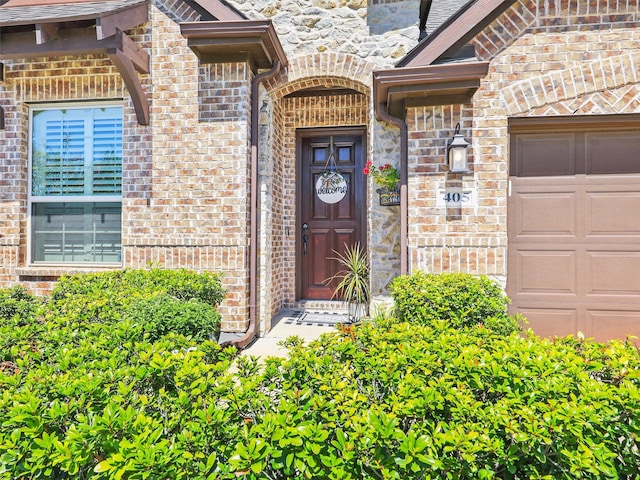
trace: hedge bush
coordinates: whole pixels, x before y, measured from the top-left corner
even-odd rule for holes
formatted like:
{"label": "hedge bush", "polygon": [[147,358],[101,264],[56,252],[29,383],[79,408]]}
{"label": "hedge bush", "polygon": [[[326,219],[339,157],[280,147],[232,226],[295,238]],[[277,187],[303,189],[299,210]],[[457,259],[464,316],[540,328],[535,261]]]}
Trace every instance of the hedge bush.
{"label": "hedge bush", "polygon": [[81,328],[91,322],[106,323],[120,320],[124,317],[144,323],[144,331],[156,338],[163,332],[173,331],[202,338],[218,339],[220,328],[220,317],[215,308],[224,300],[225,291],[221,283],[221,275],[207,272],[195,272],[183,269],[169,270],[155,268],[147,270],[129,269],[62,277],[52,292],[48,306],[50,315],[64,322],[77,322]]}
{"label": "hedge bush", "polygon": [[409,275],[401,276],[394,279],[391,285],[391,292],[394,302],[395,313],[400,320],[427,325],[435,321],[446,320],[450,326],[459,328],[477,324],[481,324],[506,334],[516,331],[520,328],[520,320],[508,317],[507,310],[509,300],[499,285],[487,276],[477,276],[466,273],[427,274],[421,270]]}
{"label": "hedge bush", "polygon": [[197,300],[184,301],[167,294],[161,294],[146,298],[142,298],[135,301],[125,309],[124,318],[132,321],[141,323],[147,340],[154,341],[171,332],[178,332],[197,341],[211,339],[217,341],[219,337],[221,318],[215,307]]}
{"label": "hedge bush", "polygon": [[[176,453],[167,438],[190,436],[182,422],[193,422],[201,413],[202,403],[196,401],[200,393],[210,387],[215,377],[224,374],[235,353],[233,349],[222,351],[217,343],[207,340],[212,333],[217,339],[220,318],[215,309],[224,296],[219,275],[153,269],[117,271],[63,278],[43,305],[19,288],[0,292],[0,311],[3,315],[0,330],[0,479],[29,478],[74,479],[93,478],[198,478],[197,451],[189,459],[190,443]],[[109,473],[100,473],[98,467],[106,459],[114,461],[126,452],[127,466]],[[178,464],[189,463],[188,477],[174,464],[178,455]]]}
{"label": "hedge bush", "polygon": [[4,361],[0,367],[0,479],[32,478],[63,479],[342,479],[636,479],[640,468],[640,355],[631,342],[596,343],[578,339],[541,340],[528,333],[504,334],[479,323],[453,329],[449,320],[433,320],[427,325],[393,321],[368,322],[344,327],[306,346],[300,339],[289,338],[290,358],[271,358],[261,365],[254,358],[240,357],[210,341],[199,342],[171,332],[154,342],[122,309],[119,315],[105,315],[105,306],[91,290],[90,316],[78,318],[77,298],[70,297],[68,310],[59,301],[53,310],[41,310],[27,328],[15,314],[1,328]]}
{"label": "hedge bush", "polygon": [[17,286],[7,289],[0,289],[0,322],[11,320],[14,316],[18,316],[24,323],[28,323],[40,302],[36,297],[30,294],[21,286]]}
{"label": "hedge bush", "polygon": [[344,329],[340,335],[327,336],[307,348],[295,345],[290,360],[272,360],[263,378],[245,391],[248,429],[231,460],[237,471],[247,472],[243,478],[402,479],[601,479],[605,478],[636,479],[640,470],[640,356],[632,343],[614,342],[606,345],[568,338],[551,341],[514,333],[508,337],[479,325],[458,330],[441,321],[428,326],[393,322],[383,329],[369,324]]}

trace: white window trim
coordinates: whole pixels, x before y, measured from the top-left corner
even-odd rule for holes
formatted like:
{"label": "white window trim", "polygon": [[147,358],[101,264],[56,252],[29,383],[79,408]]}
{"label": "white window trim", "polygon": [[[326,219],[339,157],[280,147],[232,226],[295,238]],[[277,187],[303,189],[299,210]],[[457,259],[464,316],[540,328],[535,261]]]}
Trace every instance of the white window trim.
{"label": "white window trim", "polygon": [[[57,267],[73,269],[84,268],[110,268],[122,266],[124,262],[105,262],[101,263],[85,262],[72,263],[68,262],[33,262],[32,253],[34,240],[33,235],[33,220],[32,215],[34,198],[37,203],[91,203],[110,202],[122,204],[122,195],[116,195],[56,196],[38,196],[32,195],[32,158],[33,136],[33,112],[43,110],[63,110],[97,108],[120,107],[124,113],[124,101],[112,101],[83,102],[35,103],[28,104],[28,149],[27,216],[27,247],[26,266],[31,267]],[[124,162],[124,151],[123,153],[123,164]],[[122,223],[120,229],[122,233]]]}

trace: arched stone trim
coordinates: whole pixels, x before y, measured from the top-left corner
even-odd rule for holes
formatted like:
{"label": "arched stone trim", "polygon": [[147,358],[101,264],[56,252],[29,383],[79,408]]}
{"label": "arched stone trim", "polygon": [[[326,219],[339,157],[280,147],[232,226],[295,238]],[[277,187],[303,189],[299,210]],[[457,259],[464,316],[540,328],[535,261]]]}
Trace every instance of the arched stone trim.
{"label": "arched stone trim", "polygon": [[311,55],[298,56],[292,59],[289,63],[286,73],[272,80],[266,87],[273,99],[281,98],[297,90],[324,85],[351,88],[364,94],[369,94],[372,80],[372,73],[376,65],[356,56],[335,52],[327,52]]}
{"label": "arched stone trim", "polygon": [[585,63],[569,69],[559,70],[535,77],[517,82],[504,89],[502,93],[504,105],[508,108],[509,115],[516,115],[532,111],[541,107],[554,104],[598,92],[617,89],[623,86],[640,82],[640,53],[633,52],[613,57],[605,58]]}

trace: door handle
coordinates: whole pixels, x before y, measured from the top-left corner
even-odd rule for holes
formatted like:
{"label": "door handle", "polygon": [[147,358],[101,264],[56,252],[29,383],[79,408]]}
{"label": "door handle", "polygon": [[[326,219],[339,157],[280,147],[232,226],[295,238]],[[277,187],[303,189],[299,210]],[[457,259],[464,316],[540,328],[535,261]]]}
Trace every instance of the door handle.
{"label": "door handle", "polygon": [[307,256],[308,246],[308,236],[307,232],[309,227],[307,223],[303,223],[302,227],[303,233],[303,238],[302,236],[303,244],[303,254]]}

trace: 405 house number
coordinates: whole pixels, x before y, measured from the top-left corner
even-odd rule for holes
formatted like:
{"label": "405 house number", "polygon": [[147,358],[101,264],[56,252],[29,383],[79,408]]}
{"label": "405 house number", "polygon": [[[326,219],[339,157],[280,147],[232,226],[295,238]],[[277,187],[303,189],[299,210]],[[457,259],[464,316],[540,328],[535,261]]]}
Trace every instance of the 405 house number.
{"label": "405 house number", "polygon": [[446,204],[453,203],[466,203],[470,201],[471,196],[470,192],[466,192],[444,192],[444,200]]}
{"label": "405 house number", "polygon": [[477,195],[475,189],[451,188],[447,188],[443,189],[438,190],[437,206],[442,207],[475,207],[477,204]]}

